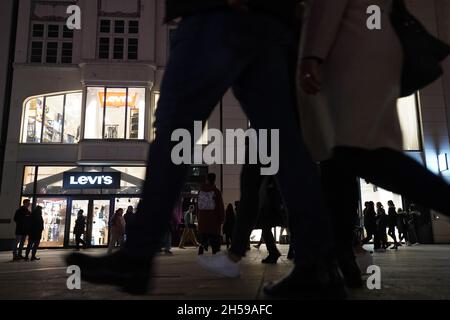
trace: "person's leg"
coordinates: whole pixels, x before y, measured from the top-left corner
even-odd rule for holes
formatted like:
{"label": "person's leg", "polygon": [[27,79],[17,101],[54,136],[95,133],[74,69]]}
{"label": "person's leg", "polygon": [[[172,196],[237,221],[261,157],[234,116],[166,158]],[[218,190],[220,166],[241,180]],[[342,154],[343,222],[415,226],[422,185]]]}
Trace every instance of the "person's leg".
{"label": "person's leg", "polygon": [[240,180],[241,194],[239,206],[236,213],[236,221],[233,230],[231,246],[229,250],[230,253],[238,257],[244,257],[246,254],[250,236],[253,229],[256,224],[258,218],[259,204],[259,191],[263,178],[260,174],[260,165],[244,164],[242,170]]}
{"label": "person's leg", "polygon": [[38,249],[40,244],[40,240],[34,240],[33,243],[32,254],[32,258],[36,259],[37,258],[36,255]]}
{"label": "person's leg", "polygon": [[[81,234],[80,236],[80,239],[79,240],[82,245],[83,248],[85,249],[87,245],[85,241],[83,241],[85,240],[81,238]],[[84,235],[83,236],[84,238]]]}
{"label": "person's leg", "polygon": [[27,235],[21,235],[20,240],[18,251],[18,256],[21,257],[22,257],[22,253],[25,242],[27,238]]}
{"label": "person's leg", "polygon": [[[398,151],[387,148],[383,148],[375,150],[366,150],[357,148],[339,147],[335,149],[335,154],[342,163],[346,163],[348,168],[352,169],[357,175],[380,187],[395,193],[401,194],[406,198],[416,202],[424,206],[438,211],[446,215],[450,215],[450,186],[441,178],[437,176],[413,159]],[[425,192],[428,190],[433,190],[433,192]]]}
{"label": "person's leg", "polygon": [[186,227],[184,227],[180,240],[179,244],[179,248],[184,248],[184,247],[186,240],[188,232],[188,228]]}
{"label": "person's leg", "polygon": [[200,246],[199,245],[199,242],[198,242],[193,228],[192,230],[190,227],[189,232],[189,237],[192,244],[196,247]]}
{"label": "person's leg", "polygon": [[150,148],[143,200],[135,217],[136,223],[132,226],[128,243],[124,247],[129,254],[142,255],[142,249],[150,253],[162,234],[162,225],[167,225],[175,203],[179,196],[189,168],[188,164],[175,164],[172,158],[172,150],[179,143],[170,139],[176,129],[185,129],[193,135],[194,121],[205,121],[227,90],[242,71],[250,58],[255,53],[246,46],[250,45],[251,39],[239,39],[239,25],[236,25],[236,19],[245,19],[236,13],[228,11],[224,11],[192,15],[183,19],[179,26],[175,35],[171,53],[161,86],[161,91],[156,116],[156,138]]}
{"label": "person's leg", "polygon": [[164,250],[165,252],[169,252],[171,249],[171,234],[170,230],[167,230],[164,236],[163,240],[163,244]]}
{"label": "person's leg", "polygon": [[361,272],[357,264],[354,249],[354,234],[355,226],[358,215],[359,194],[357,178],[353,173],[342,166],[334,158],[320,163],[321,171],[322,185],[326,199],[326,202],[331,213],[337,253],[338,262],[346,283],[350,287],[361,287],[362,283]]}
{"label": "person's leg", "polygon": [[322,185],[326,199],[327,204],[332,216],[333,226],[333,230],[339,256],[343,258],[354,258],[353,249],[353,233],[355,226],[355,221],[358,214],[359,191],[358,188],[357,177],[340,164],[334,159],[332,159],[321,163],[321,171]]}
{"label": "person's leg", "polygon": [[25,255],[25,259],[28,259],[29,258],[29,254],[32,249],[33,243],[33,241],[31,240],[29,240],[26,248]]}
{"label": "person's leg", "polygon": [[398,245],[395,231],[395,227],[393,226],[391,227],[389,227],[389,231],[388,233],[391,238],[392,238],[393,242],[393,248],[397,248]]}
{"label": "person's leg", "polygon": [[18,247],[20,243],[21,239],[22,236],[20,235],[16,235],[15,238],[13,250],[13,258],[17,258],[18,254]]}
{"label": "person's leg", "polygon": [[276,242],[270,227],[264,227],[262,230],[262,234],[270,257],[277,257],[277,258],[281,255],[276,245]]}
{"label": "person's leg", "polygon": [[[308,265],[317,264],[319,260],[331,260],[332,244],[329,216],[321,198],[321,190],[316,167],[309,154],[302,140],[295,113],[296,102],[290,86],[289,69],[289,47],[292,43],[288,31],[277,25],[270,25],[271,32],[267,38],[267,45],[260,57],[248,68],[246,73],[241,76],[234,88],[235,95],[240,102],[255,129],[277,129],[279,134],[279,145],[271,145],[278,148],[279,164],[277,178],[280,192],[289,215],[289,221],[294,241],[297,265]],[[324,236],[318,239],[315,234],[315,230],[320,226],[325,231]],[[305,200],[300,202],[299,195]],[[277,156],[274,151],[272,155]]]}
{"label": "person's leg", "polygon": [[372,239],[373,238],[373,234],[372,230],[371,230],[367,228],[365,228],[366,230],[366,234],[367,236],[362,240],[362,244],[365,244],[369,243]]}
{"label": "person's leg", "polygon": [[80,234],[76,234],[75,237],[76,249],[79,250],[80,248],[81,239],[81,235]]}
{"label": "person's leg", "polygon": [[221,244],[220,243],[220,236],[218,235],[209,235],[212,249],[212,253],[215,254],[220,251]]}
{"label": "person's leg", "polygon": [[115,245],[118,239],[117,235],[113,233],[111,235],[110,241],[108,247],[108,251],[107,249],[108,254],[112,253],[114,248],[115,248]]}
{"label": "person's leg", "polygon": [[264,227],[262,230],[264,239],[269,255],[261,261],[264,263],[275,264],[281,255],[276,245],[276,242],[270,227]]}
{"label": "person's leg", "polygon": [[205,236],[203,234],[199,234],[198,237],[199,244],[198,255],[200,255],[204,254],[204,251],[206,247],[205,240]]}

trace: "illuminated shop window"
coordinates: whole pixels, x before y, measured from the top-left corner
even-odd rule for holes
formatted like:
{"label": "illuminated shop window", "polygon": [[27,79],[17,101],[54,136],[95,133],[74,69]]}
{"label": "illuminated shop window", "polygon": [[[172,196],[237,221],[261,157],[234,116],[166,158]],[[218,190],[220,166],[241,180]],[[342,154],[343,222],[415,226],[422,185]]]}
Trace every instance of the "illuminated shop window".
{"label": "illuminated shop window", "polygon": [[21,143],[66,143],[71,144],[78,143],[80,139],[82,92],[75,92],[66,94],[48,95],[28,99],[25,104],[22,127],[22,132]]}
{"label": "illuminated shop window", "polygon": [[94,87],[88,87],[87,91],[85,127],[85,139],[144,139],[145,115],[145,88],[116,88]]}
{"label": "illuminated shop window", "polygon": [[42,233],[42,237],[40,245],[42,247],[62,247],[64,244],[64,239],[66,216],[67,202],[67,198],[37,198],[36,204],[42,207],[42,215],[44,222],[44,229]]}
{"label": "illuminated shop window", "polygon": [[404,140],[403,142],[405,151],[419,151],[422,149],[420,124],[419,120],[418,97],[415,95],[407,97],[398,100],[398,111],[401,127],[403,134]]}

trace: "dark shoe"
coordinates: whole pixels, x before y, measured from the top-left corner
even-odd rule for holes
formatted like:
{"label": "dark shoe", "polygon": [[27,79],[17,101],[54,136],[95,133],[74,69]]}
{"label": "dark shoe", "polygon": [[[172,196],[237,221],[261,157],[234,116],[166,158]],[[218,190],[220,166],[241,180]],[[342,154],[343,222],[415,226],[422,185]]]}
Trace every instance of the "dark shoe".
{"label": "dark shoe", "polygon": [[319,299],[336,300],[345,299],[347,295],[344,283],[340,275],[336,266],[329,266],[325,268],[313,267],[298,267],[296,266],[288,276],[276,282],[269,284],[264,287],[264,292],[269,296],[279,298],[308,299]]}
{"label": "dark shoe", "polygon": [[26,257],[22,258],[24,257],[21,258],[25,261],[29,261],[29,259],[26,255]]}
{"label": "dark shoe", "polygon": [[18,261],[23,260],[17,255],[13,255],[13,261]]}
{"label": "dark shoe", "polygon": [[278,254],[270,255],[266,257],[266,258],[261,261],[262,263],[267,264],[276,264],[278,259],[281,255],[279,252]]}
{"label": "dark shoe", "polygon": [[345,284],[350,288],[359,288],[363,287],[363,280],[361,275],[361,271],[354,257],[350,257],[352,258],[345,259],[341,259],[339,262],[339,267],[342,273],[344,280]]}
{"label": "dark shoe", "polygon": [[198,251],[198,255],[203,255],[204,253],[204,247],[202,246],[200,246]]}
{"label": "dark shoe", "polygon": [[42,260],[38,257],[33,257],[32,256],[31,261],[35,261]]}
{"label": "dark shoe", "polygon": [[173,255],[173,252],[170,250],[164,250],[164,253],[167,255]]}
{"label": "dark shoe", "polygon": [[22,255],[17,255],[17,259],[19,260],[23,260],[26,258]]}
{"label": "dark shoe", "polygon": [[145,294],[149,287],[150,272],[152,261],[152,256],[142,257],[136,257],[128,255],[124,250],[120,250],[112,254],[99,257],[93,257],[85,254],[77,253],[72,253],[65,258],[68,265],[75,265],[80,267],[82,279],[92,283],[114,285],[120,287],[122,290],[131,294]]}

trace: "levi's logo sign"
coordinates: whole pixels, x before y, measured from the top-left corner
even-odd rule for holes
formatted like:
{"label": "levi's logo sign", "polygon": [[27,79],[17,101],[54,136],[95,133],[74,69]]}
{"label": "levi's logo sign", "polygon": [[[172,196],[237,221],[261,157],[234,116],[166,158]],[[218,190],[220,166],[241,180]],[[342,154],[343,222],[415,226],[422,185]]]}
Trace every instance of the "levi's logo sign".
{"label": "levi's logo sign", "polygon": [[109,173],[64,173],[64,189],[89,189],[95,188],[112,189],[116,189],[120,188],[120,184],[121,176],[120,172],[113,172]]}

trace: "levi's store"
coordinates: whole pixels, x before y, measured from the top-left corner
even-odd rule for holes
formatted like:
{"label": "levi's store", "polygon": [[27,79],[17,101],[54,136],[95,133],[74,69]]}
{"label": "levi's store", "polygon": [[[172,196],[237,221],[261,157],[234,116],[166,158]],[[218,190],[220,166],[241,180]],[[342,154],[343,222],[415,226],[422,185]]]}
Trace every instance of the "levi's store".
{"label": "levi's store", "polygon": [[24,171],[22,193],[22,197],[31,199],[34,208],[37,204],[43,208],[44,229],[41,243],[41,247],[66,247],[75,245],[73,230],[78,211],[82,209],[87,220],[85,239],[89,246],[106,246],[108,242],[108,227],[110,219],[115,211],[120,208],[127,210],[129,205],[136,209],[140,200],[146,171],[146,167],[94,167],[80,166],[76,167],[62,166],[25,166]]}
{"label": "levi's store", "polygon": [[[24,166],[22,193],[22,199],[27,198],[31,200],[33,208],[38,205],[43,208],[44,229],[40,246],[50,248],[58,248],[75,246],[75,238],[73,234],[74,225],[79,209],[83,210],[87,223],[84,239],[88,245],[95,247],[108,245],[109,231],[109,222],[116,210],[122,208],[125,213],[128,207],[132,206],[135,212],[142,197],[142,192],[145,178],[146,168],[141,166],[114,166],[109,167],[77,166]],[[200,185],[204,183],[208,172],[208,166],[192,166],[182,192],[183,205],[187,206],[195,201]]]}

